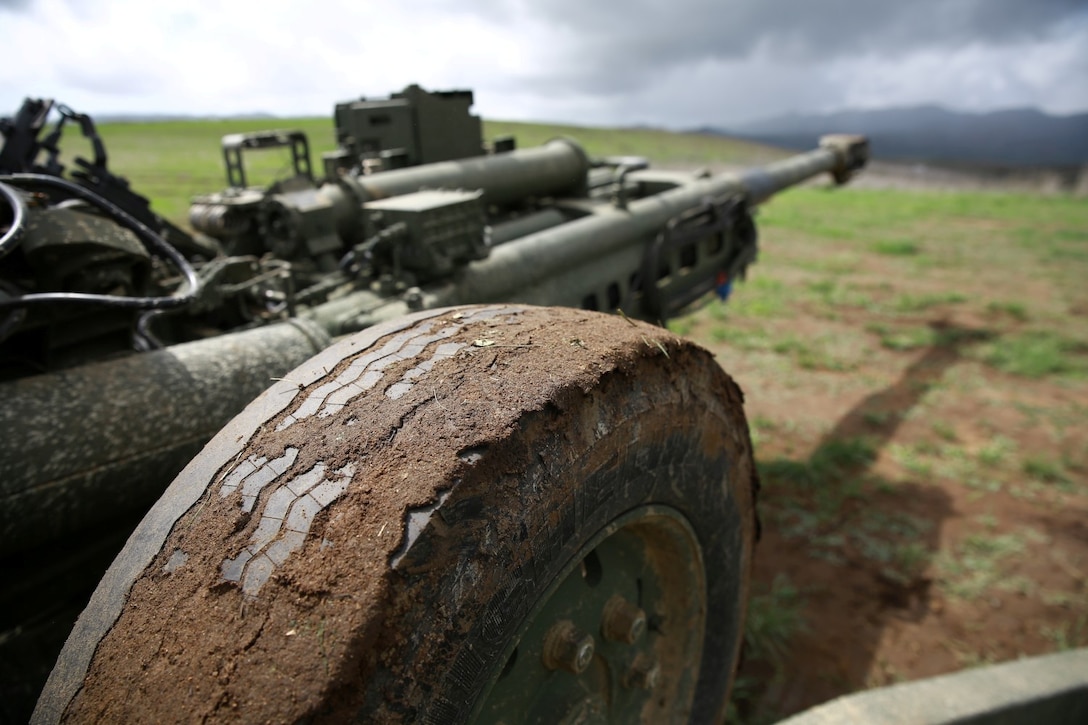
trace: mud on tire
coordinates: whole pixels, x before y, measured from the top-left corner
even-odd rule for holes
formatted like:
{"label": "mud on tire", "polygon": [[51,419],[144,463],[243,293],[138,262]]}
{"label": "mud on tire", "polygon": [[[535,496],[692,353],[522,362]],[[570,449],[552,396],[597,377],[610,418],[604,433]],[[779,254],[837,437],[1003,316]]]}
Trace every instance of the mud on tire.
{"label": "mud on tire", "polygon": [[[233,420],[183,472],[140,526],[103,581],[73,632],[40,701],[34,720],[172,721],[182,720],[460,722],[470,718],[561,716],[580,712],[620,718],[636,710],[645,720],[721,718],[739,646],[755,525],[751,450],[739,390],[707,352],[656,327],[590,312],[510,306],[477,306],[421,313],[344,340],[285,377]],[[579,623],[597,645],[584,672],[542,667],[539,648],[554,619]],[[587,625],[616,596],[645,615],[646,629],[627,642]]]}

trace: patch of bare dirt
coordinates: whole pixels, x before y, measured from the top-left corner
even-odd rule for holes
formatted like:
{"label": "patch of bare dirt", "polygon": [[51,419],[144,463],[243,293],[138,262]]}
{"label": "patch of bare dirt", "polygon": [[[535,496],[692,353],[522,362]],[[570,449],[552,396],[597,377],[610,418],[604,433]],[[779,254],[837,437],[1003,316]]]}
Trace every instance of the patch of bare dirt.
{"label": "patch of bare dirt", "polygon": [[876,161],[871,163],[861,175],[850,183],[863,188],[920,189],[955,191],[992,191],[1055,194],[1072,192],[1081,195],[1087,190],[1085,185],[1088,175],[1084,170],[1066,169],[1010,169],[992,170],[946,167],[917,163]]}
{"label": "patch of bare dirt", "polygon": [[[760,501],[765,533],[756,553],[754,589],[769,592],[782,575],[798,592],[804,626],[792,636],[780,668],[758,660],[747,662],[740,675],[760,683],[741,713],[757,722],[784,716],[857,690],[1088,644],[1088,430],[1060,417],[1075,414],[1075,400],[1088,401],[1088,384],[1067,380],[1018,378],[990,369],[970,354],[971,348],[999,332],[980,326],[986,319],[945,309],[927,312],[933,324],[963,332],[954,342],[921,350],[891,351],[872,344],[849,371],[784,369],[780,357],[714,345],[721,364],[745,389],[747,414],[757,431],[755,450],[764,486]],[[1029,472],[1028,461],[1064,461],[1068,471],[1061,480],[1040,481]],[[785,328],[807,339],[820,324],[801,315]],[[844,321],[860,332],[875,316],[856,310]],[[911,561],[896,560],[905,551]]]}

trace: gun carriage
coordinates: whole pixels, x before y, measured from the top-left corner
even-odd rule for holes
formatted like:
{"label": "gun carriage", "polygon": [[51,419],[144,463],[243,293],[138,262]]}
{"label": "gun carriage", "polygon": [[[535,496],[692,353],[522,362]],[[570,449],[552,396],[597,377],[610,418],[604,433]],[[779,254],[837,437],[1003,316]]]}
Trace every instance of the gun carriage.
{"label": "gun carriage", "polygon": [[[639,157],[593,159],[570,138],[520,150],[508,137],[485,149],[469,91],[428,93],[414,86],[389,98],[336,106],[337,151],[323,157],[323,179],[314,176],[306,135],[284,130],[224,137],[228,189],[193,199],[189,232],[163,219],[111,169],[92,120],[63,107],[57,128],[40,140],[52,103],[29,100],[3,127],[0,180],[0,372],[4,426],[0,554],[14,582],[4,603],[12,653],[59,647],[58,630],[100,568],[144,516],[77,623],[35,713],[35,719],[132,716],[156,701],[180,705],[161,689],[179,676],[204,677],[212,654],[164,614],[141,620],[167,590],[190,623],[211,614],[206,593],[232,597],[295,637],[301,613],[320,610],[339,642],[326,653],[323,677],[291,676],[279,702],[259,683],[293,640],[259,635],[255,661],[232,655],[233,676],[197,686],[205,715],[247,704],[243,719],[337,718],[350,711],[381,719],[443,721],[550,717],[712,719],[720,715],[737,657],[755,523],[753,467],[739,391],[708,354],[654,326],[714,292],[725,297],[757,256],[752,208],[787,187],[828,172],[841,184],[867,161],[864,138],[829,137],[816,150],[744,172],[718,175],[657,171]],[[187,657],[145,652],[135,668],[148,676],[143,696],[108,694],[134,630],[189,643]],[[247,186],[246,156],[271,147],[289,150],[293,174],[266,187]],[[67,179],[58,153],[61,128],[77,122],[95,152]],[[347,510],[394,530],[329,564],[326,553],[348,549]],[[347,561],[356,568],[314,588],[298,584],[299,570],[336,570]],[[356,583],[350,610],[330,593],[343,576]],[[232,614],[207,632],[246,627]],[[414,484],[390,484],[393,469]],[[277,608],[293,596],[295,615]]]}

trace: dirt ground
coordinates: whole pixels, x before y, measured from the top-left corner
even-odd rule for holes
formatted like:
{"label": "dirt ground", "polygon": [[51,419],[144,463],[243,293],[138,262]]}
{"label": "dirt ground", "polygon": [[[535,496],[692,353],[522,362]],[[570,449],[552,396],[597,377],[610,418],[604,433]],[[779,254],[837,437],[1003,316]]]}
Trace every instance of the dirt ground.
{"label": "dirt ground", "polygon": [[[1010,408],[1000,399],[1012,391],[975,370],[971,376],[994,391],[993,398],[981,401],[953,393],[922,403],[936,381],[963,362],[954,354],[921,353],[880,360],[849,373],[821,374],[807,386],[786,389],[757,364],[738,362],[731,365],[748,398],[748,414],[762,432],[756,455],[767,468],[784,461],[810,461],[837,444],[865,435],[878,446],[873,460],[846,461],[828,485],[852,488],[843,507],[809,531],[796,532],[791,507],[820,509],[819,493],[778,489],[787,485],[770,474],[761,503],[765,524],[755,566],[756,591],[771,592],[784,574],[799,595],[802,626],[788,644],[780,671],[756,660],[741,674],[772,681],[757,703],[757,712],[785,715],[856,690],[945,673],[967,667],[1053,651],[1063,645],[1088,644],[1084,621],[1088,551],[1088,508],[1085,496],[1048,491],[1023,499],[1014,490],[982,491],[948,476],[911,471],[889,454],[890,447],[926,446],[933,439],[932,422],[950,419],[956,437],[978,446],[991,436],[980,429],[989,421],[1031,446],[1040,435],[1028,415]],[[962,595],[954,578],[971,576],[946,563],[949,554],[993,534],[1006,537],[1015,557],[994,552],[1001,569]],[[910,572],[890,571],[875,542],[866,540],[866,517],[881,516],[878,526],[893,528],[896,522],[883,520],[889,511],[919,525],[890,537],[892,545],[915,544]],[[1042,385],[1015,395],[1038,406],[1059,405],[1067,392]],[[799,411],[827,412],[827,426],[796,424]],[[1062,442],[1069,450],[1085,450],[1088,440],[1083,430],[1069,432]]]}
{"label": "dirt ground", "polygon": [[[681,322],[680,330],[709,346],[743,388],[764,488],[760,499],[764,533],[756,554],[748,654],[736,687],[737,721],[769,722],[849,692],[1088,644],[1088,385],[1082,370],[1088,355],[1088,296],[1074,276],[1083,265],[1088,229],[1052,231],[1079,251],[1061,267],[1016,243],[1008,226],[968,210],[939,228],[905,232],[920,248],[901,255],[871,254],[873,241],[864,236],[830,252],[846,266],[832,271],[812,256],[813,235],[775,228],[772,208],[763,245],[765,255],[748,286],[739,286],[734,311],[715,303]],[[1050,335],[1063,335],[1066,371],[1031,375],[1003,363],[999,349]],[[987,267],[972,259],[971,249],[992,242],[998,250]],[[905,173],[896,188],[926,188]],[[936,257],[921,271],[917,262],[924,255]],[[868,187],[887,187],[878,177]]]}

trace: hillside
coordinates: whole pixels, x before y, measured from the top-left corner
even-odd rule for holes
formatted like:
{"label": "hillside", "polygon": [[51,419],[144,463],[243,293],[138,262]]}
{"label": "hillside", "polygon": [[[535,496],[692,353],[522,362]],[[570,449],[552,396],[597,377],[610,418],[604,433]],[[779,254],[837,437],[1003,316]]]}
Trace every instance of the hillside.
{"label": "hillside", "polygon": [[1088,113],[1063,116],[1049,115],[1033,109],[1015,109],[986,113],[961,113],[934,106],[863,111],[850,111],[813,115],[794,114],[724,129],[705,129],[712,132],[745,138],[788,148],[805,148],[824,133],[858,133],[870,136],[875,157],[887,160],[911,160],[979,164],[995,166],[1078,166],[1088,163]]}

